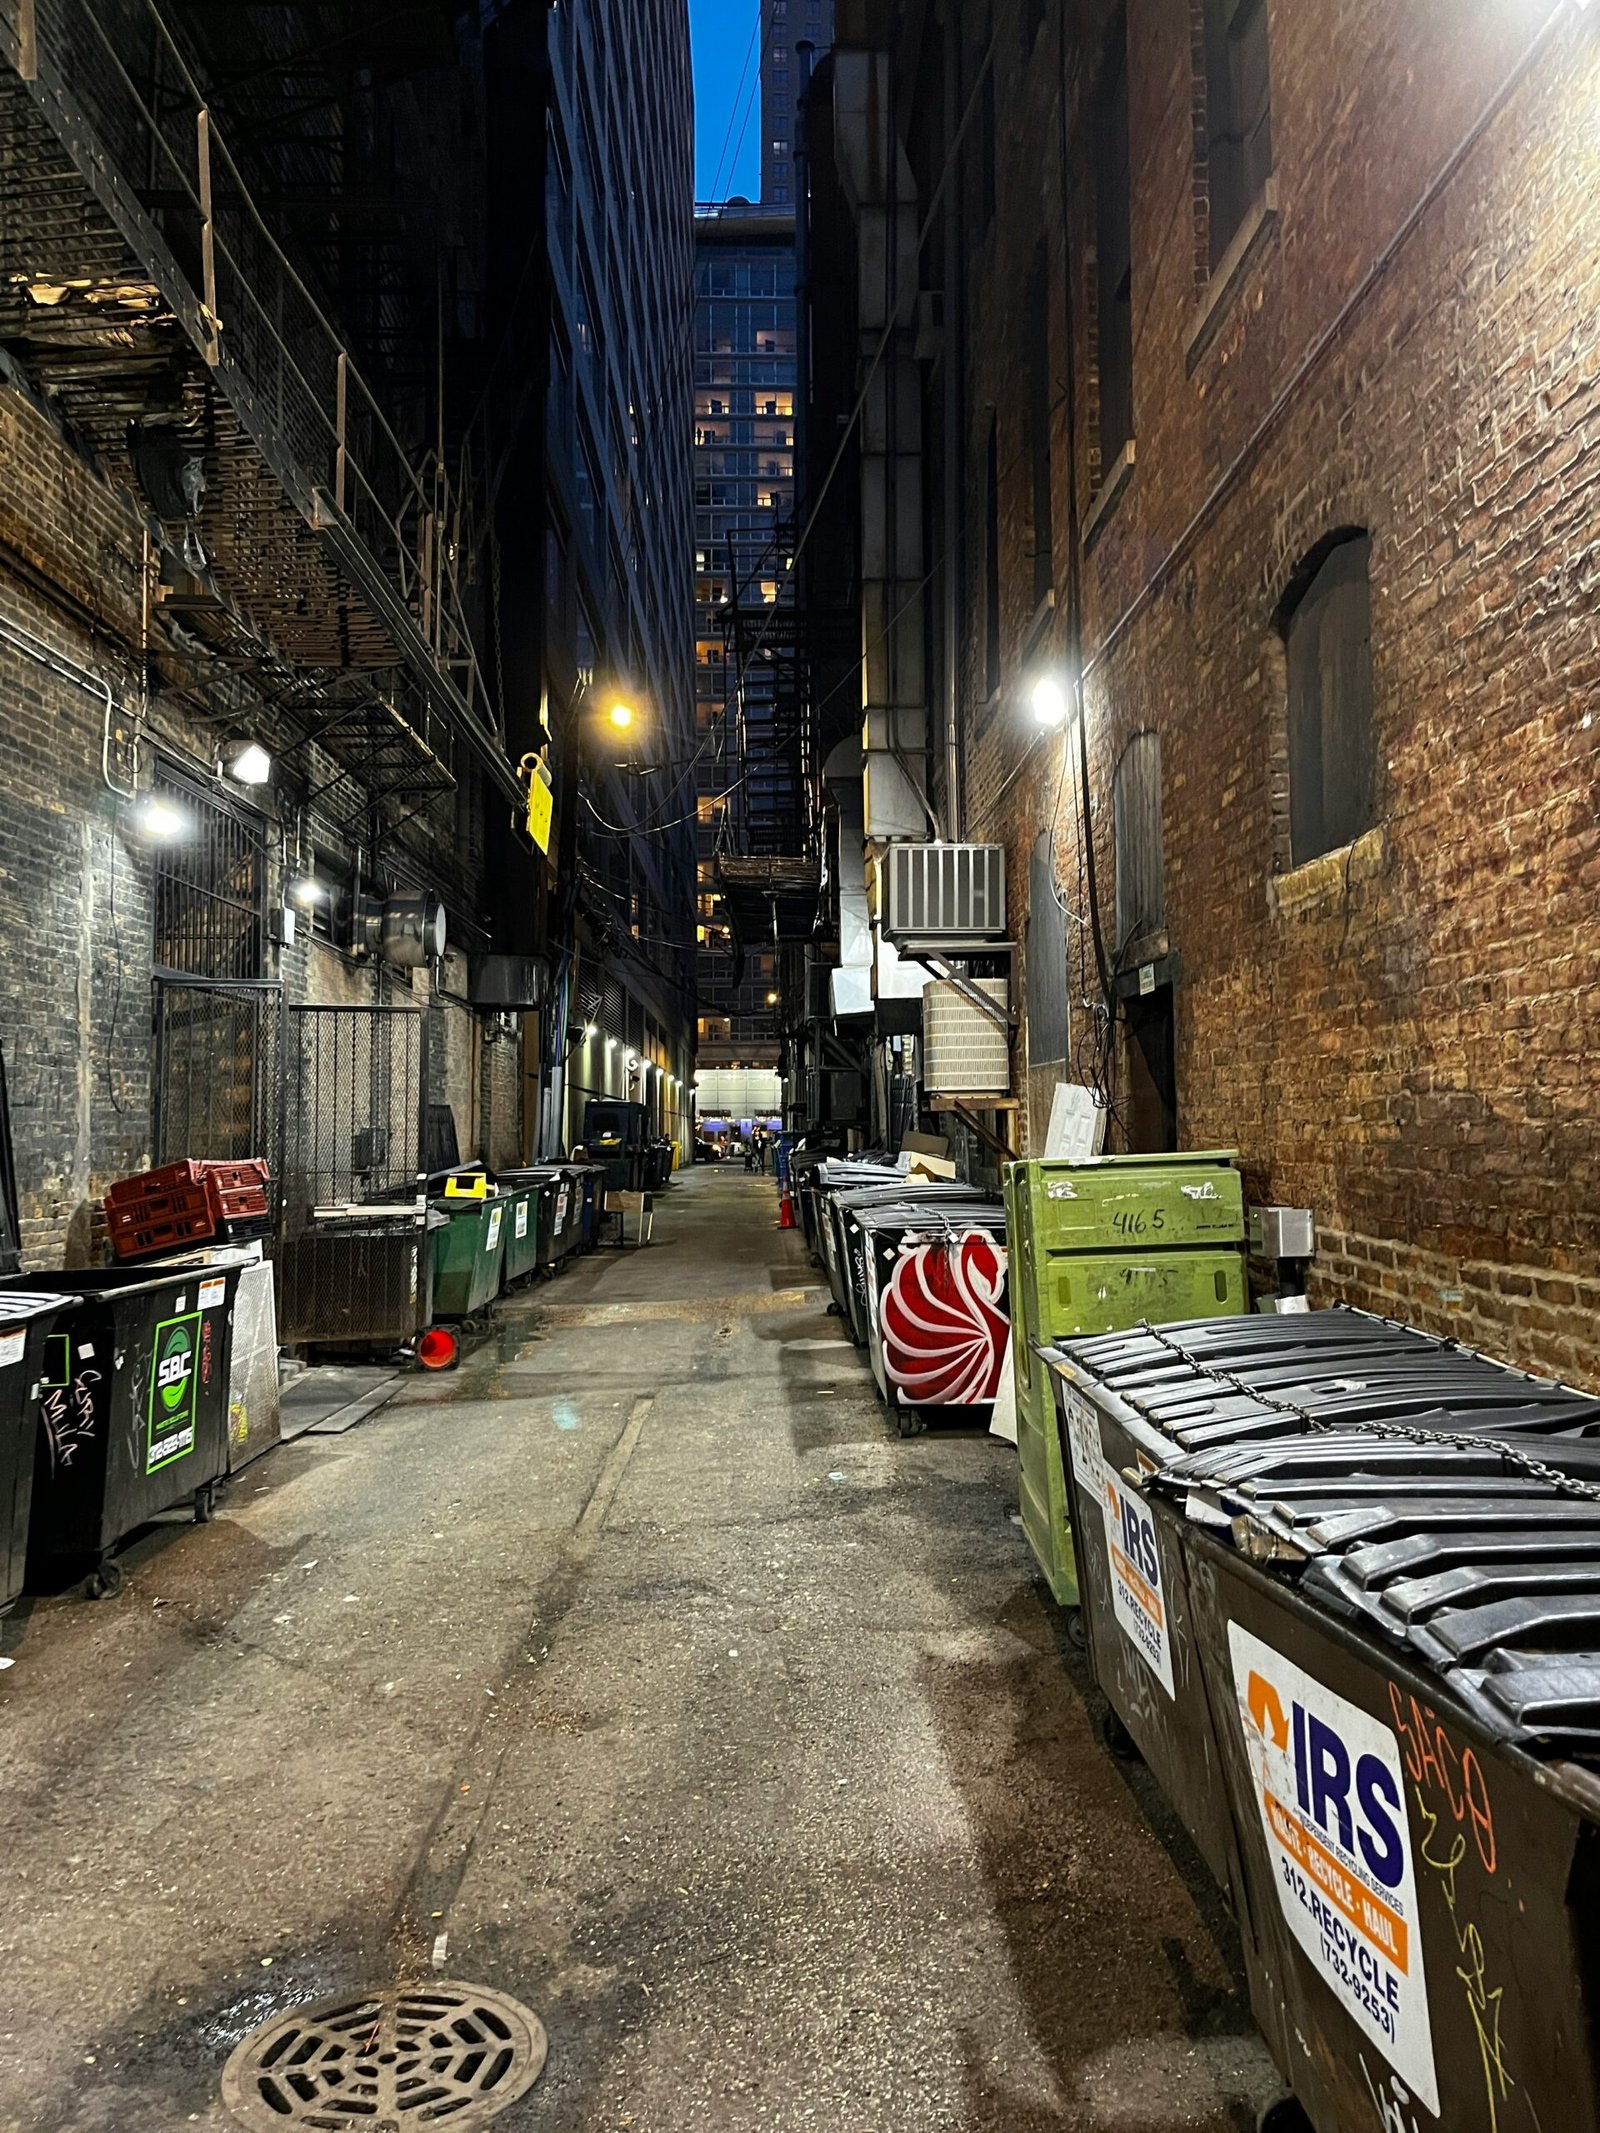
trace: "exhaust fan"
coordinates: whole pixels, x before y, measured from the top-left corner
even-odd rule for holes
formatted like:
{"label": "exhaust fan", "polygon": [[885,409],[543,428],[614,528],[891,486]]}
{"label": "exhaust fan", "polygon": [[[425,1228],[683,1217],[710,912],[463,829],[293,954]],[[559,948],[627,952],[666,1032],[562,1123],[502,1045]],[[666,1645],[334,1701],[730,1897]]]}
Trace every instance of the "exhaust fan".
{"label": "exhaust fan", "polygon": [[446,944],[446,913],[442,901],[430,893],[397,894],[380,903],[365,902],[357,919],[356,953],[375,956],[392,965],[405,968],[419,967],[444,956]]}

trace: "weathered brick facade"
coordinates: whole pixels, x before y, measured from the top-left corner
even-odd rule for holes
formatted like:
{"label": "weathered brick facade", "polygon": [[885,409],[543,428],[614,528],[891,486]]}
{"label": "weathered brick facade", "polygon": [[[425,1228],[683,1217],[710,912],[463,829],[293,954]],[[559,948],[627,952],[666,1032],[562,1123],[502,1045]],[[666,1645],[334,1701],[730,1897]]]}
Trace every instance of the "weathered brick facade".
{"label": "weathered brick facade", "polygon": [[[1600,1131],[1591,1090],[1600,1025],[1600,828],[1596,816],[1600,432],[1599,36],[1593,14],[1569,8],[1535,47],[1546,13],[1486,0],[1347,0],[1269,7],[1273,199],[1239,275],[1208,312],[1204,169],[1195,155],[1196,59],[1190,8],[1128,0],[1135,464],[1084,553],[1085,694],[1102,911],[1114,897],[1110,776],[1131,734],[1161,733],[1166,914],[1174,992],[1180,1142],[1241,1148],[1251,1196],[1312,1205],[1322,1234],[1315,1289],[1462,1335],[1517,1361],[1600,1382]],[[1084,918],[1074,779],[1059,734],[1040,739],[1022,700],[1031,630],[1044,657],[1064,651],[1067,543],[1065,226],[1072,228],[1080,503],[1091,514],[1096,474],[1091,172],[1075,146],[1062,187],[1061,83],[1074,144],[1100,58],[1098,26],[1061,63],[1056,8],[1030,50],[1010,9],[996,8],[997,214],[968,259],[966,520],[981,545],[988,421],[998,417],[1003,688],[997,704],[966,706],[966,835],[1004,839],[1019,938],[1034,840],[1055,821],[1059,886]],[[1377,826],[1353,845],[1289,869],[1284,647],[1274,619],[1297,564],[1330,531],[1369,531]],[[1056,613],[1037,616],[1020,308],[1039,231],[1049,234]],[[1075,1039],[1091,992],[1080,927],[1068,923]],[[983,673],[981,576],[966,604],[970,673]]]}
{"label": "weathered brick facade", "polygon": [[[25,1265],[77,1264],[99,1257],[98,1203],[112,1180],[151,1161],[153,850],[101,770],[107,708],[87,680],[97,676],[112,698],[111,776],[121,784],[127,775],[126,737],[141,701],[144,529],[130,499],[101,477],[17,380],[0,389],[0,625],[0,690],[0,936],[6,941],[8,1006],[3,1031]],[[433,1021],[436,1093],[452,1105],[462,1152],[511,1162],[524,1154],[518,1042],[483,1045],[480,1015],[466,1003],[466,957],[452,955]],[[334,1005],[424,1004],[429,983],[354,957],[302,929],[293,945],[272,942],[265,974],[281,977],[287,1001]],[[172,643],[156,622],[149,750],[202,773],[215,760],[216,732],[202,714],[227,699],[232,680],[220,663],[182,666],[197,700],[191,709],[172,686]],[[439,821],[419,817],[410,837],[411,865],[448,885],[470,912],[483,867],[482,804],[474,790],[458,809],[446,801]],[[269,935],[279,931],[286,870],[268,796],[265,898]],[[264,710],[253,729],[275,746],[273,722]],[[18,648],[21,634],[44,656]]]}

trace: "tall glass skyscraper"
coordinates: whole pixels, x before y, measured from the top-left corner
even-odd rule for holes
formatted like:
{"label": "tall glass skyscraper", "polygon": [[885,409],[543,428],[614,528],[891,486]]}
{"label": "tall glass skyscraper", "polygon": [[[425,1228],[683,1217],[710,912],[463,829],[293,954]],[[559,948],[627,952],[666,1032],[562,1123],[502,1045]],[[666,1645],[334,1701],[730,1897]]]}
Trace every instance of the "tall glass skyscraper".
{"label": "tall glass skyscraper", "polygon": [[[759,85],[762,191],[759,205],[740,199],[703,205],[697,214],[694,376],[698,773],[697,902],[700,1066],[776,1066],[775,956],[757,941],[733,942],[716,882],[717,843],[731,832],[730,811],[759,809],[764,795],[729,789],[740,708],[757,717],[770,679],[760,652],[740,675],[739,647],[761,637],[764,615],[793,601],[786,561],[794,536],[796,146],[807,61],[814,67],[832,43],[834,0],[761,0]],[[745,625],[734,627],[735,604]]]}
{"label": "tall glass skyscraper", "polygon": [[808,42],[813,48],[812,65],[832,46],[834,0],[762,0],[761,109],[761,161],[763,202],[780,208],[796,201],[795,140],[805,73],[800,45]]}

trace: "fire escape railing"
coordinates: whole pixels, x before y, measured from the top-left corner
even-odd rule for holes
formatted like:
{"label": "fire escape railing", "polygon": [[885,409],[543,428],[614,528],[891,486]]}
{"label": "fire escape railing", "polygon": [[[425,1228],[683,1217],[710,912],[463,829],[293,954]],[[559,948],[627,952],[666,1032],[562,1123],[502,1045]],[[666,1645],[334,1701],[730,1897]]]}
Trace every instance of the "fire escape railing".
{"label": "fire escape railing", "polygon": [[[185,338],[218,394],[217,427],[248,442],[311,536],[316,568],[354,589],[360,613],[341,624],[342,665],[408,667],[429,701],[506,791],[518,788],[495,733],[497,718],[467,625],[460,569],[473,535],[463,497],[448,478],[442,438],[414,463],[347,346],[262,215],[181,49],[152,0],[0,0],[0,52],[92,200],[103,241],[114,229],[149,278],[142,302]],[[73,241],[56,216],[45,239],[28,229],[26,189],[35,172],[12,171],[2,181],[13,194],[10,235],[0,234],[0,302],[20,301],[44,310],[89,294],[69,272]],[[298,616],[273,610],[272,589],[252,583],[248,536],[237,553],[216,557],[217,573],[244,612],[292,642]],[[252,472],[245,467],[233,516],[248,521]],[[77,243],[86,265],[95,252],[93,227]]]}

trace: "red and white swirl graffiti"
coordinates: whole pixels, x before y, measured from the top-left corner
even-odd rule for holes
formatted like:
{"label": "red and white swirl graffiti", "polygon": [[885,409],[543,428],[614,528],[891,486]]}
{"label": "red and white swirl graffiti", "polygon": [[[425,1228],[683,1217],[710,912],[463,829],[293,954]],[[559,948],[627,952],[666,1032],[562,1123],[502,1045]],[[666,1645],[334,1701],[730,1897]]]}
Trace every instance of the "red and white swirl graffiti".
{"label": "red and white swirl graffiti", "polygon": [[986,1232],[975,1230],[949,1241],[904,1244],[879,1303],[886,1375],[903,1403],[911,1405],[975,1405],[994,1401],[1011,1328],[1004,1305],[1007,1261],[1004,1247]]}

